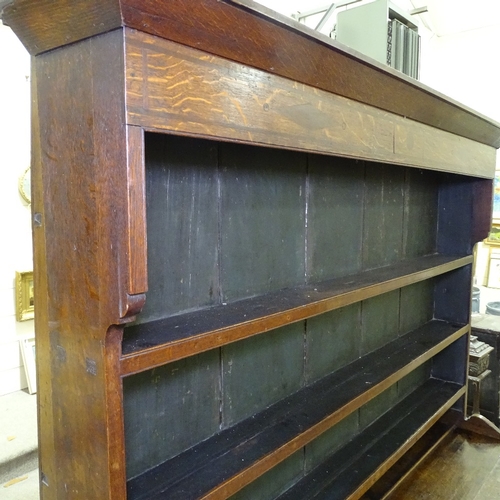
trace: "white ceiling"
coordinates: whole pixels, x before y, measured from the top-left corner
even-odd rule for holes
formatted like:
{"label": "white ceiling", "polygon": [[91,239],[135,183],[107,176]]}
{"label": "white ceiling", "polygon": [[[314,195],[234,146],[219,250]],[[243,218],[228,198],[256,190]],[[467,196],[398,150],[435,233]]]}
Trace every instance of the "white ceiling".
{"label": "white ceiling", "polygon": [[428,6],[428,13],[422,15],[422,19],[436,35],[441,36],[482,28],[489,26],[498,25],[500,30],[500,0],[409,0],[414,7]]}
{"label": "white ceiling", "polygon": [[[420,16],[422,23],[438,36],[443,36],[493,25],[500,25],[500,0],[390,0],[407,11],[417,7],[428,6],[428,12]],[[298,11],[303,12],[319,6],[330,4],[336,0],[255,0],[287,16]],[[362,0],[366,2],[371,0]]]}

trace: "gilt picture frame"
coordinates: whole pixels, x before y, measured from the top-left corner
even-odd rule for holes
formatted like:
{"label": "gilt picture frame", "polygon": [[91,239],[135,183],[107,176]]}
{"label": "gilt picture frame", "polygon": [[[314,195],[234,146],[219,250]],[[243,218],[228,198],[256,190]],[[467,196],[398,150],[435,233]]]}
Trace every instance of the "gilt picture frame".
{"label": "gilt picture frame", "polygon": [[500,246],[500,224],[498,223],[493,223],[487,238],[484,240],[484,244],[485,243],[492,246]]}
{"label": "gilt picture frame", "polygon": [[25,321],[34,319],[34,310],[33,277],[33,271],[26,272],[16,272],[16,284],[15,288],[16,292],[16,317],[17,321]]}

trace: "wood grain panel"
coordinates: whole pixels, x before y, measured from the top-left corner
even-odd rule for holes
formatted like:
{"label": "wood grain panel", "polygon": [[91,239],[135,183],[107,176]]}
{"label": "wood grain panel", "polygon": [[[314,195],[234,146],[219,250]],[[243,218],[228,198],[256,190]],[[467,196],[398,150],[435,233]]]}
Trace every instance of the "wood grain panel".
{"label": "wood grain panel", "polygon": [[[450,134],[320,90],[169,42],[132,31],[127,31],[126,57],[127,61],[127,120],[131,124],[189,134],[302,150],[471,174],[486,177],[493,177],[495,153],[493,148]],[[417,152],[413,149],[400,147],[395,152],[394,144],[403,133],[411,134],[432,139],[431,144],[424,144],[426,152]]]}
{"label": "wood grain panel", "polygon": [[303,476],[304,454],[302,448],[295,453],[249,485],[230,497],[233,500],[247,500],[251,499],[268,500],[274,500]]}
{"label": "wood grain panel", "polygon": [[363,243],[364,187],[365,168],[364,163],[345,159],[314,155],[309,158],[309,172],[307,222],[307,247],[306,252],[307,280],[311,283],[356,273],[360,271],[362,266],[362,256],[360,250]]}
{"label": "wood grain panel", "polygon": [[306,155],[280,150],[259,148],[235,144],[220,144],[220,267],[222,296],[224,303],[299,285],[304,283],[305,217]]}
{"label": "wood grain panel", "polygon": [[422,282],[413,284],[407,287],[401,289],[401,300],[399,316],[399,330],[400,334],[404,334],[423,324],[432,319],[434,312],[434,280],[428,280]]}
{"label": "wood grain panel", "polygon": [[216,143],[169,135],[146,134],[146,174],[145,179],[147,223],[147,261],[150,291],[143,311],[136,321],[143,323],[191,309],[220,303],[219,262],[218,184],[217,163],[218,147]]}
{"label": "wood grain panel", "polygon": [[304,338],[305,326],[302,321],[273,331],[264,336],[255,337],[226,346],[222,350],[222,426],[226,428],[242,420],[260,412],[269,406],[299,390],[304,384]]}
{"label": "wood grain panel", "polygon": [[362,306],[362,334],[360,346],[360,354],[363,355],[379,348],[396,338],[399,332],[398,323],[400,303],[400,290],[395,290],[388,293],[363,301]]}
{"label": "wood grain panel", "polygon": [[348,443],[355,435],[359,433],[359,410],[346,417],[330,429],[326,431],[310,443],[305,446],[305,472],[309,472],[338,450]]}
{"label": "wood grain panel", "polygon": [[219,351],[215,350],[155,369],[124,379],[124,405],[125,439],[127,462],[127,478],[133,477],[193,446],[200,441],[208,438],[219,430],[220,384]]}
{"label": "wood grain panel", "polygon": [[[288,146],[297,149],[365,156],[375,155],[381,159],[393,152],[393,126],[387,114],[285,79],[166,41],[131,31],[127,45],[127,90],[129,123],[174,131],[270,145]],[[143,98],[146,85],[148,90],[147,98]]]}
{"label": "wood grain panel", "polygon": [[401,259],[403,254],[402,249],[403,243],[401,235],[403,225],[404,203],[404,177],[407,170],[388,165],[368,165],[366,169],[365,181],[362,262],[363,269],[369,269],[391,264]]}
{"label": "wood grain panel", "polygon": [[418,169],[408,169],[406,173],[405,192],[405,203],[403,233],[403,255],[407,258],[433,254],[437,248],[438,216],[439,175]]}
{"label": "wood grain panel", "polygon": [[494,148],[483,147],[471,140],[443,131],[434,129],[409,120],[398,118],[395,122],[395,129],[394,156],[395,162],[400,162],[440,171],[446,171],[483,177],[491,177],[494,172],[495,159],[496,153]]}
{"label": "wood grain panel", "polygon": [[305,374],[307,383],[311,383],[357,359],[360,355],[361,329],[361,302],[311,318],[307,320]]}

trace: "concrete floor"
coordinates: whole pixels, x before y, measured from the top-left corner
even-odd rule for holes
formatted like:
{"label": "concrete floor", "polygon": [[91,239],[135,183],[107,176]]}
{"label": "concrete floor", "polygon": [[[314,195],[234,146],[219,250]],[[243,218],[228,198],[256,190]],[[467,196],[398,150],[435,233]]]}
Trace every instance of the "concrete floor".
{"label": "concrete floor", "polygon": [[30,395],[24,391],[18,391],[0,397],[0,500],[35,500],[39,498],[37,443],[36,395]]}
{"label": "concrete floor", "polygon": [[0,485],[0,498],[3,500],[39,500],[39,486],[38,469],[37,469],[26,474],[20,476],[10,481]]}

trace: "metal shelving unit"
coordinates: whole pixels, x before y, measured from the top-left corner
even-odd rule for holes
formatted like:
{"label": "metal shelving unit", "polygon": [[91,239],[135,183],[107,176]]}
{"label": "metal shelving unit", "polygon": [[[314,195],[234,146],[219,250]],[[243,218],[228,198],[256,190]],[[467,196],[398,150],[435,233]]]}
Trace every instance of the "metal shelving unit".
{"label": "metal shelving unit", "polygon": [[337,16],[336,39],[340,42],[360,52],[392,67],[415,79],[419,79],[420,39],[418,32],[418,26],[410,14],[405,12],[388,0],[377,0],[370,3],[364,4],[339,12]]}

